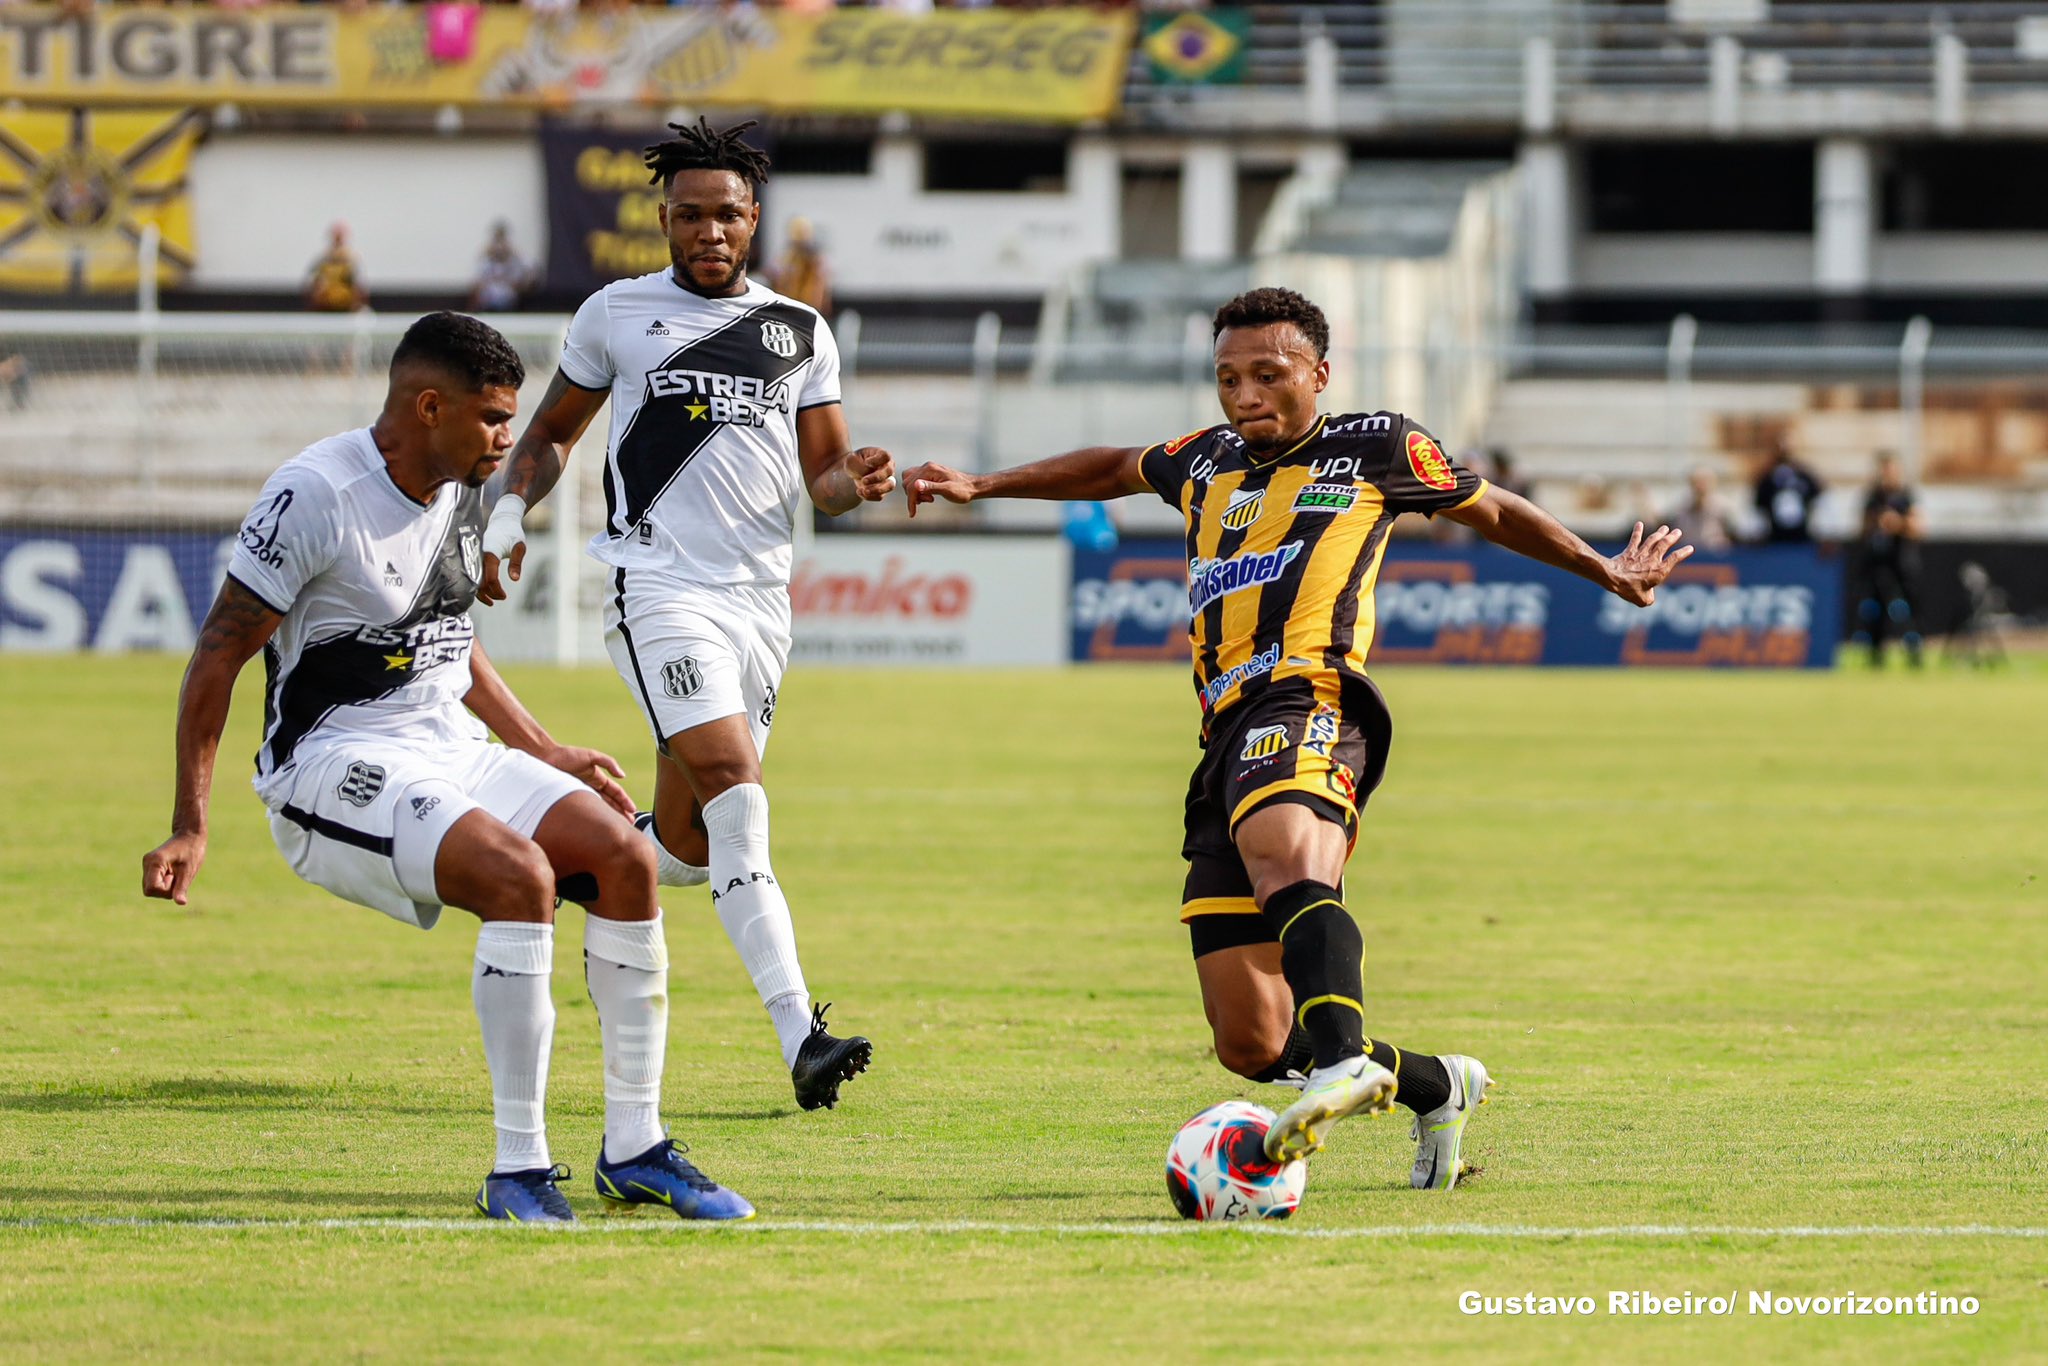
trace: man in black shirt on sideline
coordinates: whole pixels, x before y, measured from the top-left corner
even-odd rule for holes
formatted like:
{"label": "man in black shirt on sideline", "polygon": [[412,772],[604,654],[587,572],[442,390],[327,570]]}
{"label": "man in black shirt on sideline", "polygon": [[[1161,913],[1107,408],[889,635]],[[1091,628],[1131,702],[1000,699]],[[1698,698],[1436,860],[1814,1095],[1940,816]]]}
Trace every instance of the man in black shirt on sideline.
{"label": "man in black shirt on sideline", "polygon": [[1757,480],[1754,489],[1754,505],[1764,521],[1764,540],[1770,543],[1805,543],[1814,540],[1811,522],[1813,507],[1822,492],[1821,482],[1806,466],[1793,458],[1788,444],[1781,438],[1775,447],[1771,461]]}
{"label": "man in black shirt on sideline", "polygon": [[1915,613],[1919,587],[1919,545],[1923,530],[1922,515],[1911,490],[1906,486],[1898,457],[1886,452],[1879,457],[1876,480],[1865,500],[1861,526],[1857,593],[1857,624],[1853,640],[1868,650],[1872,667],[1881,667],[1887,637],[1895,634],[1904,645],[1910,665],[1918,668],[1922,661],[1922,638]]}

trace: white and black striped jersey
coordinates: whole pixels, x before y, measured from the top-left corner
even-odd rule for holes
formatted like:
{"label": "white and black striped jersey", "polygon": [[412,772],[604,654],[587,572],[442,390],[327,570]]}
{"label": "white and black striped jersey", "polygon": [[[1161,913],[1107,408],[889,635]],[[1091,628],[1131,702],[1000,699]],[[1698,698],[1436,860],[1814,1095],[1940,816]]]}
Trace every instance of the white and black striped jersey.
{"label": "white and black striped jersey", "polygon": [[585,300],[570,326],[560,364],[565,379],[583,388],[611,392],[611,416],[604,480],[608,528],[589,542],[594,558],[621,569],[662,569],[687,582],[781,586],[789,581],[793,529],[803,491],[797,444],[797,412],[840,401],[839,356],[827,324],[815,310],[755,282],[732,298],[706,298],[683,289],[666,271],[614,282]]}
{"label": "white and black striped jersey", "polygon": [[398,489],[367,427],[319,441],[274,472],[240,532],[228,574],[285,618],[264,651],[267,675],[264,735],[254,782],[267,801],[290,787],[277,780],[307,739],[339,732],[433,745],[485,738],[486,728],[461,704],[471,685],[470,656],[473,628],[468,613],[481,569],[481,492],[456,482],[442,486],[425,506]]}

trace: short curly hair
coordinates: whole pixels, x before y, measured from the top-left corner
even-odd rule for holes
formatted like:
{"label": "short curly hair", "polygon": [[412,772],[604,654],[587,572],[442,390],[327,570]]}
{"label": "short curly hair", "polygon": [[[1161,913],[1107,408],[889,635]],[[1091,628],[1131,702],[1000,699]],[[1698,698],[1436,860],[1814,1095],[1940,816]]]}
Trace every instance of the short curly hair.
{"label": "short curly hair", "polygon": [[1329,326],[1323,311],[1313,302],[1295,291],[1276,287],[1261,287],[1244,292],[1222,305],[1213,316],[1212,342],[1227,329],[1257,327],[1278,323],[1293,323],[1310,344],[1319,360],[1328,356]]}
{"label": "short curly hair", "polygon": [[394,351],[391,362],[392,373],[412,363],[430,365],[465,383],[472,392],[495,386],[517,388],[525,381],[524,365],[516,350],[499,331],[476,318],[446,310],[423,316],[409,327]]}

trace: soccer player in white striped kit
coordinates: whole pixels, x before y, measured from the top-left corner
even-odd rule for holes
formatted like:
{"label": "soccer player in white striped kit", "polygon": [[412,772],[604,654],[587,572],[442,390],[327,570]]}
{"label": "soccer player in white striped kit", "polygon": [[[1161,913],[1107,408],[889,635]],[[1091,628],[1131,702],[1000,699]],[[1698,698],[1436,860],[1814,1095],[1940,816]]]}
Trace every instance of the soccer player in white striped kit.
{"label": "soccer player in white striped kit", "polygon": [[523,363],[502,336],[477,319],[441,312],[416,321],[394,350],[386,406],[374,424],[316,442],[274,472],[241,530],[224,584],[204,623],[179,696],[173,835],[144,857],[143,893],[183,904],[206,856],[208,793],[236,676],[259,650],[266,660],[265,724],[255,780],[279,851],[300,878],[415,928],[432,929],[446,903],[480,918],[471,987],[494,1093],[497,1157],[474,1202],[488,1217],[526,1222],[574,1222],[547,1140],[543,1110],[555,1017],[550,991],[557,898],[585,905],[584,966],[604,1045],[606,1131],[596,1164],[596,1191],[615,1209],[656,1203],[687,1219],[751,1218],[752,1205],[703,1175],[667,1135],[658,1116],[667,1020],[667,958],[652,860],[633,830],[617,764],[599,751],[558,745],[513,695],[477,645],[468,611],[481,570],[482,486],[509,449]]}
{"label": "soccer player in white striped kit", "polygon": [[703,119],[646,150],[673,269],[612,283],[586,300],[571,322],[558,373],[507,463],[503,492],[486,527],[481,603],[506,597],[499,569],[517,581],[524,552],[523,514],[556,485],[572,447],[609,397],[612,413],[603,482],[608,523],[588,549],[607,568],[605,634],[608,651],[651,729],[659,753],[653,809],[635,820],[655,847],[659,880],[669,886],[710,882],[712,901],[772,1020],[802,1109],[836,1106],[840,1084],[867,1068],[873,1049],[865,1037],[836,1038],[825,1028],[823,1004],[814,1008],[798,958],[789,907],[770,866],[768,805],[760,767],[790,646],[789,580],[794,529],[803,496],[830,515],[885,498],[895,485],[891,456],[880,448],[851,449],[840,401],[838,353],[827,323],[816,311],[747,278],[768,162],[741,137],[751,123],[716,132]]}

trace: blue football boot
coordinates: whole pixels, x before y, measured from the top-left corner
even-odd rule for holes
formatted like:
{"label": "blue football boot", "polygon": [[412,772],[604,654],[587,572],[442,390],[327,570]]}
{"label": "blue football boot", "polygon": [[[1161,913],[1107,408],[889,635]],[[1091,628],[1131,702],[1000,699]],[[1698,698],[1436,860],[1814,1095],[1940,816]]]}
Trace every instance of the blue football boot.
{"label": "blue football boot", "polygon": [[687,1148],[667,1139],[630,1160],[613,1163],[606,1161],[601,1143],[594,1183],[608,1213],[631,1214],[643,1205],[668,1206],[679,1218],[705,1220],[745,1220],[757,1213],[749,1201],[711,1180],[683,1156]]}
{"label": "blue football boot", "polygon": [[487,1217],[525,1223],[573,1223],[577,1220],[558,1184],[570,1180],[571,1172],[566,1165],[557,1164],[551,1168],[505,1173],[494,1172],[487,1176],[475,1200],[477,1208]]}

